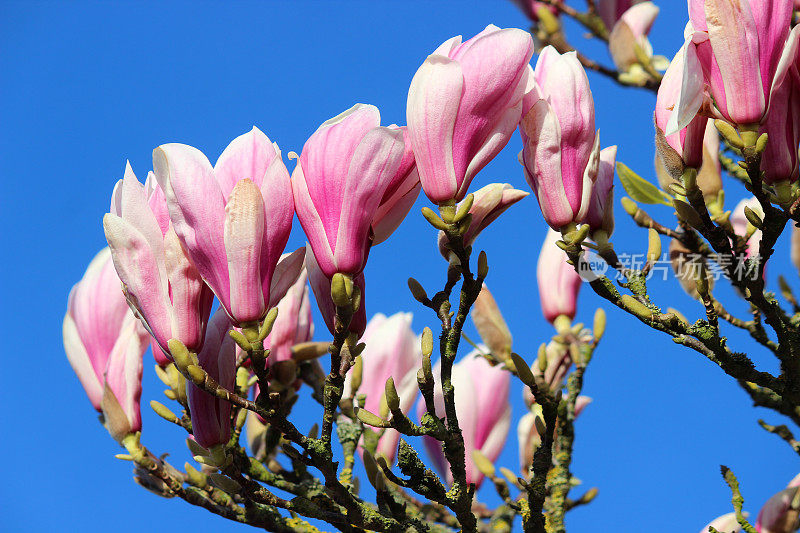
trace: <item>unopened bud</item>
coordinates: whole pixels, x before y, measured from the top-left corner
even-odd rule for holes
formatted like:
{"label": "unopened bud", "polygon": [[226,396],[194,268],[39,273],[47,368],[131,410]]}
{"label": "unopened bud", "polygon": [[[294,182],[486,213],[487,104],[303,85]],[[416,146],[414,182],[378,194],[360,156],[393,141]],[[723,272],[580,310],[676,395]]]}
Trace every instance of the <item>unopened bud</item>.
{"label": "unopened bud", "polygon": [[747,219],[754,227],[761,230],[763,226],[763,222],[757,213],[747,206],[744,206],[744,214]]}
{"label": "unopened bud", "polygon": [[423,287],[417,280],[412,277],[408,278],[408,286],[413,296],[416,300],[424,305],[429,301],[428,297]]}
{"label": "unopened bud", "polygon": [[649,263],[655,263],[660,258],[661,254],[661,240],[659,234],[655,230],[651,228],[648,232],[648,249],[646,258]]}
{"label": "unopened bud", "polygon": [[235,329],[231,329],[228,333],[231,338],[237,343],[241,349],[247,352],[252,351],[252,346],[243,333]]}
{"label": "unopened bud", "polygon": [[496,472],[495,467],[489,459],[480,451],[480,450],[476,449],[472,451],[472,458],[473,462],[479,471],[489,478],[494,478]]}
{"label": "unopened bud", "polygon": [[190,378],[196,385],[201,386],[205,382],[207,375],[205,371],[197,365],[192,364],[186,367],[186,371]]}
{"label": "unopened bud", "polygon": [[598,488],[594,487],[588,490],[580,499],[580,501],[583,505],[589,503],[595,499],[598,493]]}
{"label": "unopened bud", "polygon": [[389,377],[385,383],[385,396],[387,405],[390,412],[400,411],[400,400],[392,377]]}
{"label": "unopened bud", "polygon": [[486,253],[482,250],[479,254],[478,259],[477,273],[479,279],[485,279],[488,274],[488,265]]}
{"label": "unopened bud", "polygon": [[732,146],[740,150],[744,148],[745,144],[744,142],[735,129],[731,124],[721,119],[714,120],[714,125],[726,141]]}
{"label": "unopened bud", "polygon": [[755,145],[756,152],[760,154],[764,152],[767,145],[768,139],[768,134],[764,131],[758,138]]}
{"label": "unopened bud", "polygon": [[638,205],[634,201],[627,197],[622,197],[620,200],[624,210],[631,216],[635,215],[639,209]]}
{"label": "unopened bud", "polygon": [[278,307],[274,307],[269,310],[259,328],[258,340],[263,341],[269,335],[276,320],[278,315]]}
{"label": "unopened bud", "polygon": [[378,416],[362,408],[359,408],[356,413],[358,419],[363,423],[373,427],[382,428],[387,428],[391,426],[384,420]]}
{"label": "unopened bud", "polygon": [[430,357],[433,351],[433,336],[432,331],[429,327],[425,327],[422,333],[421,338],[421,349],[423,356]]}
{"label": "unopened bud", "polygon": [[456,223],[461,222],[468,214],[473,205],[474,201],[474,194],[471,193],[465,197],[463,201],[459,204],[453,221]]}
{"label": "unopened bud", "polygon": [[168,342],[168,347],[177,367],[183,369],[194,363],[189,351],[185,345],[178,339],[170,339]]}
{"label": "unopened bud", "polygon": [[213,485],[230,494],[237,494],[241,491],[241,487],[238,482],[235,481],[222,474],[216,473],[211,473],[207,475]]}
{"label": "unopened bud", "polygon": [[190,484],[198,487],[203,488],[207,486],[208,479],[207,475],[201,472],[194,468],[191,464],[187,462],[184,466],[186,471],[187,477]]}
{"label": "unopened bud", "polygon": [[595,313],[594,317],[593,328],[593,334],[595,339],[599,340],[603,335],[605,331],[606,325],[606,314],[603,308],[598,308]]}
{"label": "unopened bud", "polygon": [[151,400],[150,404],[155,413],[166,420],[173,423],[178,423],[179,421],[178,417],[168,408],[159,402],[154,400]]}
{"label": "unopened bud", "polygon": [[314,423],[309,430],[308,434],[307,436],[311,439],[316,439],[318,435],[319,427],[318,423]]}
{"label": "unopened bud", "polygon": [[[350,296],[352,293],[352,288],[349,292],[347,289],[347,276],[337,272],[333,276],[331,280],[331,294],[332,300],[337,307],[347,307],[351,305]],[[350,284],[352,285],[352,280],[350,280]]]}
{"label": "unopened bud", "polygon": [[545,343],[542,343],[538,350],[537,359],[537,363],[539,371],[543,374],[547,370],[548,364],[547,352]]}
{"label": "unopened bud", "polygon": [[425,219],[435,228],[443,231],[448,229],[449,227],[433,210],[427,207],[423,207],[421,211]]}
{"label": "unopened bud", "polygon": [[653,315],[653,311],[644,304],[639,301],[632,296],[627,294],[622,296],[621,299],[623,307],[635,315],[643,319],[650,319]]}
{"label": "unopened bud", "polygon": [[512,353],[511,358],[514,364],[519,379],[527,386],[533,388],[535,387],[535,380],[530,368],[524,360],[517,353]]}
{"label": "unopened bud", "polygon": [[356,356],[355,360],[351,370],[350,381],[350,387],[354,394],[356,394],[362,383],[363,371],[363,360],[360,356]]}

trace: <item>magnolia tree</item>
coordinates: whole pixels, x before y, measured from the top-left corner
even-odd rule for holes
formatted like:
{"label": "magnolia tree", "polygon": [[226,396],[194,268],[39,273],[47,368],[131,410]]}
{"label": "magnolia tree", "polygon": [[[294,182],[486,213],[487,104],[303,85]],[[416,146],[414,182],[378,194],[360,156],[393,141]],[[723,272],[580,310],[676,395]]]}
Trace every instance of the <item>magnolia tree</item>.
{"label": "magnolia tree", "polygon": [[[585,5],[552,0],[518,2],[532,25],[530,32],[491,26],[467,41],[455,36],[431,51],[409,83],[406,126],[382,126],[378,108],[360,103],[321,124],[296,155],[291,174],[277,144],[256,128],[234,139],[213,164],[197,148],[165,143],[153,150],[153,169],[142,184],[129,166],[115,187],[103,225],[109,246],[97,255],[70,295],[63,333],[67,356],[110,435],[128,451],[116,457],[133,462],[137,483],[163,497],[176,497],[228,519],[271,531],[316,531],[324,522],[340,531],[490,531],[563,532],[568,510],[591,502],[598,490],[576,492],[571,466],[576,420],[589,399],[581,395],[584,375],[605,329],[606,312],[598,308],[592,329],[573,323],[578,291],[584,283],[605,300],[611,313],[626,313],[709,360],[739,384],[755,405],[775,411],[774,421],[758,423],[800,453],[792,426],[800,425],[800,304],[782,277],[779,297],[765,289],[765,268],[783,231],[793,231],[792,260],[800,268],[798,149],[800,142],[800,29],[796,2],[789,0],[689,0],[684,43],[670,60],[654,54],[647,35],[659,11],[652,2],[588,0]],[[473,188],[473,180],[519,130],[521,169],[551,229],[542,247],[537,272],[544,318],[554,326],[554,336],[533,355],[513,352],[512,335],[485,283],[490,263],[475,245],[482,230],[530,193],[498,183]],[[409,277],[409,290],[429,315],[430,328],[414,333],[409,314],[368,316],[364,268],[373,245],[391,246],[390,235],[404,220],[421,190],[431,203],[421,211],[438,240],[445,280],[442,287],[426,287]],[[604,147],[596,128],[593,98],[584,68],[656,94],[654,110],[657,186],[615,160],[626,148]],[[150,345],[170,406],[153,399],[149,405],[163,419],[184,429],[195,463],[179,468],[143,445],[140,407],[143,354]],[[703,531],[781,533],[798,530],[800,478],[780,487],[752,521],[732,470],[721,468],[732,493],[732,512],[711,522]],[[647,282],[666,242],[677,281],[702,304],[703,316],[690,318],[648,295]],[[638,262],[614,253],[612,205],[619,200],[628,215],[649,234],[649,247]],[[568,16],[609,47],[613,67],[575,51],[560,23]],[[781,363],[778,374],[761,370],[721,333],[726,326],[743,330]],[[715,282],[731,284],[750,307],[749,317],[733,316],[714,292]],[[293,406],[303,394],[318,402],[318,423],[307,434],[298,430]],[[519,442],[519,471],[494,467],[514,425]],[[512,421],[509,388],[515,378],[524,383],[527,415]],[[307,236],[307,247],[285,251],[295,214]],[[503,502],[494,509],[476,500],[475,490],[489,481]],[[723,185],[745,188],[753,198],[726,209]],[[324,320],[323,342],[312,341],[311,292]],[[665,204],[674,208],[674,220],[654,220],[641,204]],[[463,328],[471,317],[483,343],[466,340]],[[615,173],[628,195],[614,198]],[[457,355],[463,337],[475,350]],[[354,477],[355,463],[362,462],[366,476]]]}

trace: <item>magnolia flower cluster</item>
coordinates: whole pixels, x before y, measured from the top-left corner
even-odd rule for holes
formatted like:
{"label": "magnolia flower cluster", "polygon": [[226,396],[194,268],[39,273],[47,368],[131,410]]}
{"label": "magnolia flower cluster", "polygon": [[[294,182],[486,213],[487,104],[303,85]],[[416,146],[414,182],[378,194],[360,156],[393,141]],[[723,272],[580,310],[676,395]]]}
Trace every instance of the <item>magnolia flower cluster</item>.
{"label": "magnolia flower cluster", "polygon": [[689,0],[689,16],[684,43],[669,67],[659,90],[655,114],[659,153],[666,167],[675,175],[686,167],[699,168],[703,155],[703,137],[708,119],[720,119],[735,127],[742,133],[768,134],[768,141],[762,159],[763,181],[778,188],[798,179],[798,145],[800,141],[800,79],[798,47],[800,36],[800,27],[791,27],[793,0]]}
{"label": "magnolia flower cluster", "polygon": [[[576,55],[545,48],[532,69],[533,41],[527,32],[490,26],[471,39],[451,38],[430,54],[411,80],[407,103],[407,126],[382,126],[378,108],[360,103],[318,126],[298,153],[290,152],[288,158],[297,161],[291,174],[277,145],[256,127],[232,140],[213,164],[200,150],[177,142],[158,146],[153,153],[153,168],[141,184],[129,164],[114,189],[103,225],[109,247],[96,258],[72,292],[63,327],[67,354],[95,408],[103,412],[107,426],[118,441],[141,430],[140,409],[142,358],[149,342],[159,367],[168,368],[176,345],[197,355],[198,364],[214,382],[231,391],[235,386],[238,366],[254,370],[229,333],[253,331],[276,306],[279,314],[263,344],[270,352],[267,366],[292,361],[295,348],[313,337],[309,285],[330,334],[335,331],[337,309],[330,292],[336,275],[348,278],[361,294],[348,328],[367,345],[360,357],[359,375],[347,374],[344,394],[365,394],[365,410],[385,412],[384,384],[391,377],[398,388],[401,412],[409,413],[418,396],[416,375],[420,362],[420,341],[411,329],[411,314],[377,315],[367,324],[364,270],[372,247],[385,241],[398,228],[422,190],[432,203],[445,208],[467,201],[470,223],[461,237],[467,247],[508,208],[530,194],[503,183],[492,183],[470,193],[471,180],[504,148],[518,128],[524,145],[519,159],[550,229],[537,269],[544,317],[562,330],[575,315],[577,294],[581,281],[555,243],[560,231],[587,222],[598,239],[614,231],[611,213],[616,146],[601,150],[589,83]],[[467,453],[467,481],[480,485],[483,475],[472,461],[472,450],[496,460],[504,444],[512,421],[508,394],[510,374],[503,367],[511,354],[511,335],[489,291],[483,290],[472,316],[485,344],[453,366],[452,380]],[[193,442],[209,450],[227,443],[231,436],[231,404],[188,382],[184,401],[191,415]],[[400,435],[392,429],[359,444],[360,448],[393,460]],[[295,214],[308,242],[294,251],[286,250]],[[426,438],[426,446],[443,475],[450,476],[439,441]],[[457,262],[443,231],[439,236],[439,251],[452,263]],[[627,8],[614,21],[637,33]],[[445,416],[442,390],[434,393],[436,415]],[[553,361],[551,371],[568,369],[571,361]],[[419,416],[430,407],[419,402]]]}

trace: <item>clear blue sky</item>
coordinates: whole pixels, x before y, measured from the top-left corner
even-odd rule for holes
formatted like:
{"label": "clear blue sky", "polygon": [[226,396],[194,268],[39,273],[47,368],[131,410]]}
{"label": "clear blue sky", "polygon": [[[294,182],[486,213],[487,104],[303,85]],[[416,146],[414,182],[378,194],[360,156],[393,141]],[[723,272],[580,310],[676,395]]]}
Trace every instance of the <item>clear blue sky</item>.
{"label": "clear blue sky", "polygon": [[[179,501],[159,499],[131,482],[131,465],[113,458],[120,450],[101,427],[63,353],[60,330],[68,292],[104,241],[101,219],[127,158],[142,180],[151,166],[151,149],[165,142],[184,142],[202,149],[213,161],[231,139],[257,125],[285,151],[298,150],[319,123],[361,101],[379,106],[385,123],[405,124],[405,98],[413,72],[439,43],[454,35],[472,36],[487,25],[526,27],[526,20],[508,1],[288,2],[69,2],[4,1],[0,6],[0,207],[3,293],[0,326],[5,344],[0,391],[0,455],[3,459],[1,531],[168,531],[198,527],[227,532],[242,528]],[[751,514],[797,473],[797,461],[786,445],[756,426],[757,417],[784,424],[778,416],[751,408],[745,394],[714,365],[615,310],[610,310],[608,332],[588,371],[584,392],[595,399],[578,422],[574,473],[587,487],[598,486],[601,493],[592,505],[569,513],[569,531],[698,531],[709,519],[731,510],[728,491],[717,471],[722,462],[738,473]],[[546,228],[532,196],[503,216],[478,242],[488,253],[491,272],[488,281],[514,333],[515,350],[529,358],[553,332],[540,315],[534,267]],[[445,265],[436,252],[435,235],[419,214],[424,198],[392,239],[372,252],[367,270],[367,313],[413,311],[416,331],[436,321],[409,296],[404,280],[411,274],[433,289],[442,283]],[[602,145],[619,144],[619,159],[647,176],[652,176],[652,94],[618,87],[591,74]],[[151,414],[148,401],[163,398],[149,354],[145,355],[144,442],[157,453],[169,452],[179,466],[188,458],[181,432]],[[671,56],[681,43],[686,3],[665,0],[653,34],[654,50]],[[518,137],[474,182],[475,189],[496,180],[527,188],[516,158]],[[694,320],[703,312],[673,281],[652,283],[656,301],[678,307]],[[619,251],[644,253],[646,236],[621,215],[614,241]],[[516,422],[523,412],[519,386],[513,386],[514,428],[498,464],[517,470]],[[783,240],[769,269],[770,283],[783,271],[800,287]],[[581,295],[579,319],[589,321],[600,302],[586,287]],[[298,425],[309,427],[317,411],[297,411]],[[740,313],[746,308],[726,289],[730,310]],[[732,207],[744,192],[731,182],[728,195]],[[729,339],[745,349],[753,348],[734,331]],[[480,493],[489,503],[497,500],[488,484]],[[661,207],[650,211],[669,223],[669,210]],[[298,223],[289,246],[303,244]],[[769,370],[776,365],[762,354],[756,358]],[[607,61],[605,50],[594,45],[595,56]],[[573,41],[582,42],[581,31],[572,31]]]}

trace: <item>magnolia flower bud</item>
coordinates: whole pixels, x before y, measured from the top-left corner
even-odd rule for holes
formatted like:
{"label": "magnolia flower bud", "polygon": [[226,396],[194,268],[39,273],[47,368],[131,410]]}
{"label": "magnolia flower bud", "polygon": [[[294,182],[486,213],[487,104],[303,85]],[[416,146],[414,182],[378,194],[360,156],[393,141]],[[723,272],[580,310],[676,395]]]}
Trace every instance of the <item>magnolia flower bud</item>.
{"label": "magnolia flower bud", "polygon": [[119,279],[114,270],[109,249],[105,248],[92,260],[80,282],[73,287],[70,293],[67,312],[63,322],[63,341],[68,360],[84,388],[89,399],[95,409],[104,412],[106,426],[116,440],[120,440],[127,434],[142,429],[139,402],[141,391],[142,356],[148,345],[148,336],[129,309],[122,292]]}
{"label": "magnolia flower bud", "polygon": [[[358,104],[323,123],[306,141],[292,175],[291,182],[297,214],[320,269],[330,279],[336,272],[357,276],[365,266],[374,233],[378,242],[384,240],[394,230],[411,207],[415,176],[410,168],[413,163],[413,156],[404,141],[404,131],[396,127],[380,127],[380,111],[373,105]],[[378,226],[378,232],[372,227],[375,222]]]}
{"label": "magnolia flower bud", "polygon": [[[499,366],[493,366],[485,359],[479,356],[477,351],[473,351],[452,367],[452,382],[455,389],[455,403],[460,427],[463,435],[466,454],[466,481],[480,486],[484,475],[475,465],[472,458],[472,450],[479,450],[490,462],[494,462],[500,455],[510,428],[511,416],[511,406],[508,400],[508,394],[510,383],[510,373]],[[424,437],[423,441],[429,455],[437,468],[446,478],[448,483],[452,483],[452,474],[443,454],[441,443],[430,437]],[[444,416],[444,401],[440,383],[437,382],[434,391],[434,400],[437,416]],[[424,403],[420,401],[417,405],[417,415],[421,418],[426,411]],[[440,372],[438,365],[433,374],[438,376]]]}
{"label": "magnolia flower bud", "polygon": [[573,267],[566,262],[568,258],[565,252],[555,244],[561,237],[557,231],[549,229],[540,253],[537,266],[537,278],[540,296],[541,307],[545,318],[552,323],[563,314],[571,320],[576,314],[577,297],[583,280],[575,271]]}
{"label": "magnolia flower bud", "polygon": [[561,55],[550,45],[540,53],[534,74],[535,84],[525,96],[519,130],[523,141],[523,148],[518,158],[523,165],[526,179],[536,195],[545,220],[554,229],[558,230],[571,223],[583,221],[589,208],[592,188],[597,177],[599,161],[599,137],[594,128],[594,105],[588,79],[574,51]]}
{"label": "magnolia flower bud", "polygon": [[182,144],[165,144],[153,151],[153,163],[157,180],[164,193],[174,229],[188,256],[230,317],[237,325],[260,320],[283,296],[296,279],[302,266],[302,252],[293,253],[286,264],[277,265],[289,237],[294,210],[289,175],[276,144],[272,143],[260,130],[254,127],[251,131],[234,139],[222,153],[214,167],[198,149]]}
{"label": "magnolia flower bud", "polygon": [[508,142],[521,113],[522,99],[530,80],[530,68],[528,64],[533,53],[532,39],[528,33],[518,29],[502,29],[490,24],[484,31],[463,43],[460,36],[450,39],[438,47],[424,62],[414,76],[409,89],[407,108],[408,130],[416,159],[423,190],[432,202],[439,204],[463,199],[474,176],[499,153]]}
{"label": "magnolia flower bud", "polygon": [[[418,394],[416,373],[420,363],[421,353],[419,338],[411,329],[412,313],[398,313],[390,317],[378,313],[368,323],[361,340],[366,346],[360,356],[361,362],[361,382],[358,392],[366,394],[366,402],[362,407],[371,413],[378,413],[386,390],[393,388],[398,397],[385,400],[387,407],[392,407],[395,400],[400,411],[408,414]],[[387,429],[380,438],[375,453],[384,455],[391,463],[395,457],[400,436],[395,429]],[[353,393],[353,374],[351,370],[346,376],[343,397],[349,397]],[[393,382],[391,388],[386,382],[391,378]]]}
{"label": "magnolia flower bud", "polygon": [[512,342],[512,335],[492,295],[484,283],[482,289],[471,310],[471,317],[482,340],[488,347],[492,354],[496,356],[500,362],[504,361],[511,352]]}

